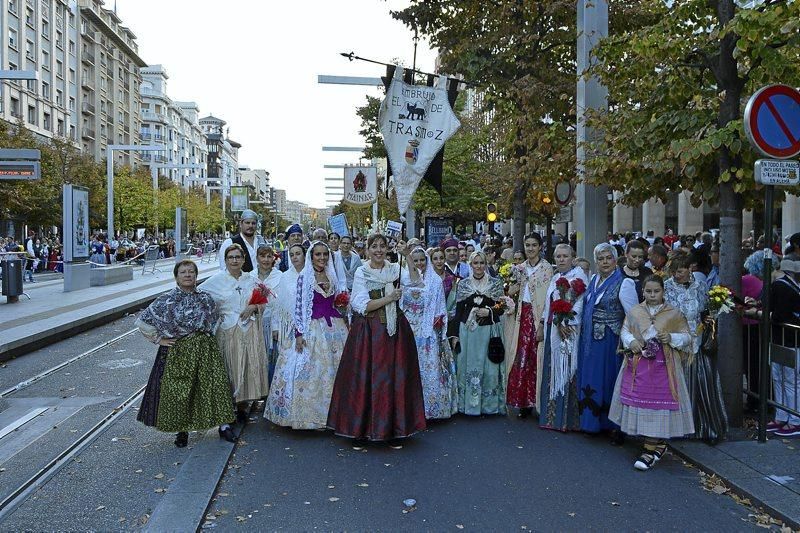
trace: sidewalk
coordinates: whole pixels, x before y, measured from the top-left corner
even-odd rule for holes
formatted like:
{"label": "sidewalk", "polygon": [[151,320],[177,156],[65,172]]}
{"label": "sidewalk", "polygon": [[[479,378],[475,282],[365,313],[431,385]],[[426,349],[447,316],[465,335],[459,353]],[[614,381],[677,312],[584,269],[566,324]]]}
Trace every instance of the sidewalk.
{"label": "sidewalk", "polygon": [[[18,303],[8,304],[4,296],[0,301],[0,362],[34,350],[53,342],[76,334],[101,324],[107,323],[147,305],[159,295],[175,286],[172,271],[175,259],[165,259],[158,262],[157,267],[162,271],[142,275],[142,267],[135,268],[133,280],[100,287],[93,287],[68,293],[63,292],[63,279],[24,284],[24,290],[31,299],[21,296]],[[199,270],[198,281],[202,281],[218,270],[218,262],[202,263],[196,260]]]}
{"label": "sidewalk", "polygon": [[696,440],[674,440],[669,443],[675,453],[698,466],[702,470],[710,474],[715,474],[725,482],[733,492],[750,499],[755,506],[762,506],[794,529],[800,529],[800,439],[783,439],[772,437],[765,443],[760,443],[753,439],[725,441],[713,447]]}

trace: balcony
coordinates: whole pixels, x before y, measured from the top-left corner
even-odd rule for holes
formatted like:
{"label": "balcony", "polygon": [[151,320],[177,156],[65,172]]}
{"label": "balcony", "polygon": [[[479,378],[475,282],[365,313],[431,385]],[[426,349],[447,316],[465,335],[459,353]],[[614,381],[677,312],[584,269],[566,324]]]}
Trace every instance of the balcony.
{"label": "balcony", "polygon": [[82,130],[81,135],[83,139],[91,140],[95,140],[96,131],[90,128],[82,128]]}
{"label": "balcony", "polygon": [[148,111],[143,110],[141,113],[141,117],[143,121],[156,122],[162,123],[166,124],[166,119],[165,114]]}
{"label": "balcony", "polygon": [[95,65],[95,56],[89,52],[87,51],[83,51],[81,55],[81,58],[82,62],[89,64],[93,66]]}
{"label": "balcony", "polygon": [[88,102],[83,102],[81,108],[83,112],[87,114],[94,115],[96,114],[96,109],[94,105]]}
{"label": "balcony", "polygon": [[130,90],[130,82],[126,80],[124,81],[123,82],[123,86],[126,90]]}
{"label": "balcony", "polygon": [[116,123],[115,122],[115,119],[112,112],[107,114],[107,123],[112,124]]}
{"label": "balcony", "polygon": [[91,80],[92,76],[90,73],[90,76],[86,77],[82,77],[81,82],[81,86],[85,89],[89,91],[94,91],[94,83],[92,79]]}
{"label": "balcony", "polygon": [[86,27],[82,27],[80,31],[82,37],[87,39],[91,41],[95,41],[95,32],[89,31]]}
{"label": "balcony", "polygon": [[151,161],[158,163],[165,164],[169,162],[168,158],[166,156],[162,155],[152,155],[151,157]]}
{"label": "balcony", "polygon": [[144,141],[149,141],[153,138],[153,134],[149,132],[141,132],[140,135],[140,139]]}

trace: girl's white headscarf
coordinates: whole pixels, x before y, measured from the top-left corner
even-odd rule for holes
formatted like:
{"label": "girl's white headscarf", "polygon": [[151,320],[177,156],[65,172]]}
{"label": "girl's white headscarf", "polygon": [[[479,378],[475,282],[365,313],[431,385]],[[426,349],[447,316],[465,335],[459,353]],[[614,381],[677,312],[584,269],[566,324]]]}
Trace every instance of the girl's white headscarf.
{"label": "girl's white headscarf", "polygon": [[[424,285],[426,294],[425,299],[425,304],[418,334],[421,337],[434,337],[434,323],[437,316],[443,316],[446,322],[447,315],[444,292],[444,286],[442,280],[435,271],[431,261],[423,247],[419,246],[412,251],[409,257],[418,252],[422,253],[426,259],[426,267],[423,276]],[[407,271],[403,271],[403,285],[411,285],[410,275]],[[409,260],[409,268],[416,268],[411,260]],[[446,323],[441,331],[446,331]]]}
{"label": "girl's white headscarf", "polygon": [[298,331],[302,335],[309,331],[312,313],[314,292],[316,283],[313,264],[313,250],[317,245],[321,245],[325,246],[329,253],[329,257],[325,267],[325,272],[329,281],[329,289],[330,293],[335,295],[338,285],[338,281],[333,262],[333,256],[328,245],[322,241],[314,241],[311,245],[306,253],[305,265],[298,278],[297,285],[297,291],[295,311],[295,325]]}

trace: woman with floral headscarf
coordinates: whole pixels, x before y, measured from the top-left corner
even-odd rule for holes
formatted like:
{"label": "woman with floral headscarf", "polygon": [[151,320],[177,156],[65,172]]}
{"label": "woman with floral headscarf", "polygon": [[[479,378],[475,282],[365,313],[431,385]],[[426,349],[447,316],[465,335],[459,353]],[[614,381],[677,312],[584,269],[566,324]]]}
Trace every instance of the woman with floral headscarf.
{"label": "woman with floral headscarf", "polygon": [[415,335],[422,382],[426,419],[439,419],[448,418],[457,411],[457,395],[455,377],[455,364],[451,350],[446,338],[447,320],[447,310],[445,305],[444,286],[442,280],[436,273],[423,248],[417,247],[411,253],[408,269],[403,270],[401,280],[405,288],[400,306],[407,318]]}
{"label": "woman with floral headscarf", "polygon": [[308,250],[303,270],[298,278],[295,302],[295,346],[279,354],[273,382],[265,410],[264,416],[275,424],[300,429],[322,429],[326,426],[333,386],[348,332],[344,320],[334,306],[338,283],[329,246],[323,242],[316,240]]}

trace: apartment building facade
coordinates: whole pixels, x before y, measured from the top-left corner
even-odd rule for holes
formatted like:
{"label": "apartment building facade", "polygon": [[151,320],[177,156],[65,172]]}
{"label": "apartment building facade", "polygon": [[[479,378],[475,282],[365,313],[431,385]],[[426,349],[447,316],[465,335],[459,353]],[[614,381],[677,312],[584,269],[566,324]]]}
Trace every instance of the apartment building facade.
{"label": "apartment building facade", "polygon": [[[0,22],[2,69],[36,71],[39,80],[0,82],[0,118],[13,123],[20,122],[41,139],[60,137],[68,139],[97,160],[105,158],[108,144],[137,144],[140,125],[139,68],[146,64],[139,56],[135,35],[112,10],[105,8],[102,0],[4,0],[0,9]],[[117,152],[114,161],[119,164],[136,164],[141,161],[138,153]]]}
{"label": "apartment building facade", "polygon": [[[141,100],[141,128],[138,134],[142,144],[163,145],[166,149],[162,152],[153,152],[143,155],[144,164],[157,167],[159,175],[168,177],[177,184],[185,188],[194,185],[205,186],[206,162],[208,150],[204,134],[199,124],[199,106],[194,102],[175,102],[168,96],[167,87],[168,74],[162,65],[153,65],[139,69],[142,79],[140,87]],[[185,168],[194,165],[202,168]]]}
{"label": "apartment building facade", "polygon": [[0,69],[34,71],[38,73],[38,80],[0,82],[0,119],[13,123],[20,122],[42,140],[54,137],[62,137],[77,140],[78,133],[75,114],[77,109],[77,46],[78,40],[77,19],[74,7],[67,0],[8,0],[0,3],[0,55],[3,59]]}

